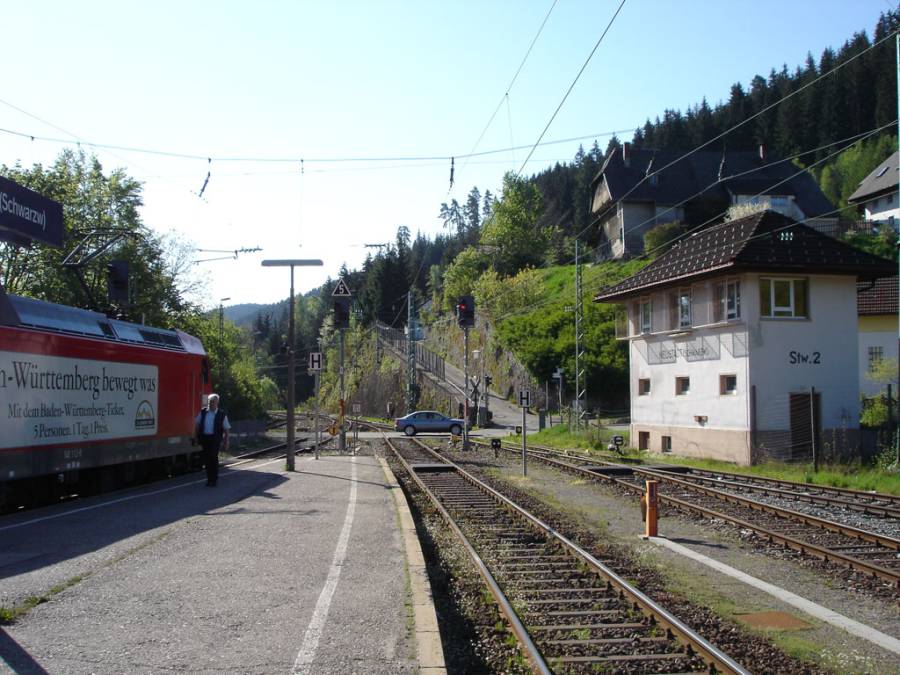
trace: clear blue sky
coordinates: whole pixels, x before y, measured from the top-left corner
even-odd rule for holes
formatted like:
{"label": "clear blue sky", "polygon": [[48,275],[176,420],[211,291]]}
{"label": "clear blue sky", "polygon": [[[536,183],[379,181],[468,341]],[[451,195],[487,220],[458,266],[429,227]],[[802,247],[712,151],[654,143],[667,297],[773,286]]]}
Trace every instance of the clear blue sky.
{"label": "clear blue sky", "polygon": [[[408,0],[350,0],[287,2],[51,2],[32,0],[4,6],[4,64],[0,128],[41,135],[215,157],[306,158],[301,176],[299,163],[213,162],[204,201],[196,196],[208,171],[207,160],[174,159],[121,151],[96,151],[105,168],[121,167],[145,183],[143,220],[157,232],[175,231],[199,248],[262,247],[264,252],[196,266],[210,281],[202,304],[275,301],[287,296],[287,271],[260,268],[262,258],[323,258],[325,267],[298,271],[297,288],[301,292],[337,276],[341,263],[358,268],[368,251],[362,244],[394,241],[399,225],[430,235],[440,231],[439,204],[455,197],[462,203],[472,186],[498,193],[504,172],[519,169],[528,150],[514,150],[456,163],[456,187],[449,193],[449,162],[324,162],[320,159],[463,155],[472,150],[554,0]],[[837,47],[855,31],[872,31],[879,14],[893,6],[885,0],[628,0],[544,139],[550,141],[637,127],[667,108],[685,108],[706,97],[712,105],[728,96],[729,86],[786,63],[790,70],[827,46]],[[534,144],[619,4],[619,0],[558,0],[509,96],[476,149],[482,151]],[[0,133],[0,163],[50,162],[62,144],[25,140]],[[577,141],[538,148],[524,171],[529,174],[575,155]],[[9,103],[51,123],[56,129],[14,109]]]}

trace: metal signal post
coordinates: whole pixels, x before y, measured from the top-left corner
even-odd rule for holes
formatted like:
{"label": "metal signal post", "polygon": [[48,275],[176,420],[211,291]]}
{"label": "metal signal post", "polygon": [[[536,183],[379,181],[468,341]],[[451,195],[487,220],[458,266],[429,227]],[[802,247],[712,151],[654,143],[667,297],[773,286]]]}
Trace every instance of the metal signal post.
{"label": "metal signal post", "polygon": [[290,267],[290,296],[288,360],[287,409],[287,438],[286,471],[295,471],[295,421],[294,416],[295,394],[295,378],[294,327],[295,323],[294,312],[294,266],[323,266],[323,261],[317,260],[286,259],[288,260],[262,260],[262,266],[271,266]]}

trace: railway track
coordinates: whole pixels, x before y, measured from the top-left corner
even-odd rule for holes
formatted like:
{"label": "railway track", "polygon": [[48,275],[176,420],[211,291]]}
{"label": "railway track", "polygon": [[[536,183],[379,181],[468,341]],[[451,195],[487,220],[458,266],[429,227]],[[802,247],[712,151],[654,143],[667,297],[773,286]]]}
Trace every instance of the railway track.
{"label": "railway track", "polygon": [[628,570],[611,568],[493,489],[414,439],[385,440],[418,487],[427,495],[462,542],[501,609],[536,673],[626,672],[663,673],[699,671],[738,673],[746,672],[741,666],[623,579]]}
{"label": "railway track", "polygon": [[[590,462],[586,456],[568,455],[546,449],[529,449],[529,457],[568,472],[592,479],[612,483],[635,495],[643,495],[645,479],[659,480],[659,496],[661,504],[730,523],[742,529],[749,530],[769,541],[821,559],[830,561],[900,587],[900,539],[742,496],[695,481],[686,480],[684,475],[654,469],[621,465],[610,462]],[[522,449],[504,445],[505,450],[518,454]]]}
{"label": "railway track", "polygon": [[683,478],[690,481],[708,485],[717,485],[723,488],[751,493],[768,495],[816,505],[821,505],[883,518],[889,520],[900,519],[900,496],[804,483],[737,474],[731,472],[698,470],[692,468]]}

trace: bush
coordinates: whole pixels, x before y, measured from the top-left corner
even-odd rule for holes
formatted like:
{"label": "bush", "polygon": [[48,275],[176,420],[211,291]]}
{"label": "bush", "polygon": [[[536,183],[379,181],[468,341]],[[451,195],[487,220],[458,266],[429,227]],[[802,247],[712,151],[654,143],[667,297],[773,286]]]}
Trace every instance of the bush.
{"label": "bush", "polygon": [[674,243],[676,239],[684,234],[688,231],[689,227],[679,221],[660,224],[651,229],[644,234],[644,251],[649,254],[656,256],[660,255],[668,250]]}

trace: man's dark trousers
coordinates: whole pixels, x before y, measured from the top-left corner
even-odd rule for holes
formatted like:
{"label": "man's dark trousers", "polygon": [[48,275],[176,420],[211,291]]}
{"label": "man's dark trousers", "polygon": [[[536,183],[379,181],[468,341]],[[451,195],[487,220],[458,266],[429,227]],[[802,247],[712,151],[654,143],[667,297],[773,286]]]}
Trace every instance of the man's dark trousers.
{"label": "man's dark trousers", "polygon": [[200,435],[200,444],[203,451],[203,460],[205,465],[208,485],[216,485],[218,477],[218,456],[220,440],[214,435]]}

